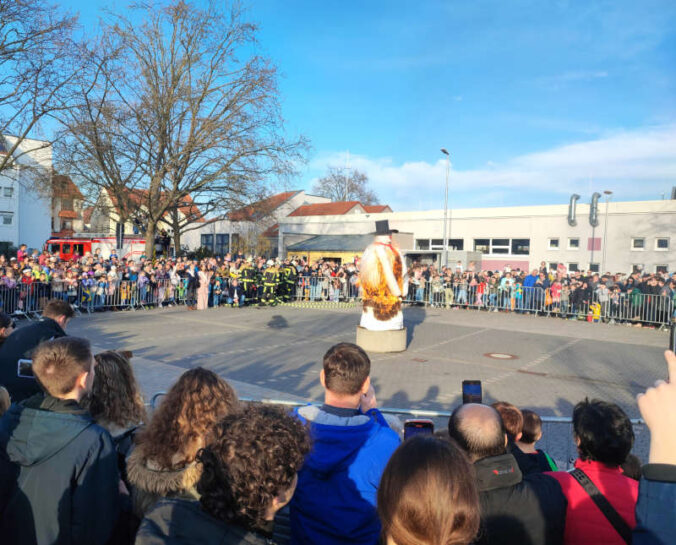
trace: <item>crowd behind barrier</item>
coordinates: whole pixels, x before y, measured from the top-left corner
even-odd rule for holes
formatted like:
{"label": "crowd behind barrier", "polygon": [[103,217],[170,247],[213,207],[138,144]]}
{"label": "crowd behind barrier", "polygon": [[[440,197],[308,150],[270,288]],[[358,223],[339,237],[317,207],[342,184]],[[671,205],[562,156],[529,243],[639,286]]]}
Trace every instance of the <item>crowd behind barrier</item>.
{"label": "crowd behind barrier", "polygon": [[[0,309],[10,315],[38,318],[46,301],[53,297],[67,301],[80,313],[137,309],[175,305],[204,308],[231,305],[295,303],[358,303],[361,297],[358,262],[342,264],[326,260],[309,263],[298,257],[283,261],[234,255],[198,260],[163,258],[152,261],[142,258],[137,262],[92,254],[67,263],[43,251],[10,259],[0,255]],[[408,272],[408,289],[402,300],[404,304],[450,309],[472,309],[497,312],[510,312],[597,322],[667,326],[676,315],[676,276],[665,273],[603,274],[546,270],[545,265],[530,272],[516,270],[490,271],[463,270],[461,266],[438,269],[433,265],[414,264]]]}

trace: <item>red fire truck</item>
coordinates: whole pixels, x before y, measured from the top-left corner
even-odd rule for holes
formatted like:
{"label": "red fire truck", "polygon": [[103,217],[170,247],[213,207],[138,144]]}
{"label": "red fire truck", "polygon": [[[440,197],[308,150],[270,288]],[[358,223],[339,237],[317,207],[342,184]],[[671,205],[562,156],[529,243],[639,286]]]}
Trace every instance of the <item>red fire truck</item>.
{"label": "red fire truck", "polygon": [[124,237],[123,244],[121,249],[117,248],[117,240],[115,236],[98,236],[94,234],[82,234],[81,236],[76,234],[72,237],[54,238],[50,238],[45,244],[45,249],[52,254],[58,252],[60,259],[68,261],[76,257],[80,257],[84,255],[88,252],[94,254],[97,249],[101,250],[101,254],[103,258],[109,258],[114,250],[119,259],[123,258],[137,260],[145,253],[145,239],[136,237]]}

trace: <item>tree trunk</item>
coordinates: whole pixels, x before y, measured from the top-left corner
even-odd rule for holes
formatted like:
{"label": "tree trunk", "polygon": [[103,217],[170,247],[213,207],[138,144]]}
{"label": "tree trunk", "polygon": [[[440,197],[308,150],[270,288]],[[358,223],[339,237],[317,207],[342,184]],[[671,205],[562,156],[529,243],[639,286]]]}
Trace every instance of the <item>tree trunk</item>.
{"label": "tree trunk", "polygon": [[153,260],[155,256],[155,243],[156,223],[149,218],[148,221],[145,236],[145,255],[148,260]]}
{"label": "tree trunk", "polygon": [[181,250],[181,245],[180,247],[181,239],[181,234],[179,229],[175,228],[173,234],[174,242],[175,254],[178,258],[179,253]]}

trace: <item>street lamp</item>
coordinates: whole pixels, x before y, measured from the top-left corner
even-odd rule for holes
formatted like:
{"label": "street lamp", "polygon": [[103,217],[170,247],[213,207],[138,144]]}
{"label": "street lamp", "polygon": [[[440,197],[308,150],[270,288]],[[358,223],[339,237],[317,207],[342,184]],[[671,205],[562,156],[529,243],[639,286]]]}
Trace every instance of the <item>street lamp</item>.
{"label": "street lamp", "polygon": [[603,244],[602,263],[600,274],[604,274],[606,265],[606,257],[607,235],[607,229],[608,215],[609,201],[611,198],[613,192],[609,190],[604,190],[603,192],[605,196],[606,203],[605,204],[604,232]]}
{"label": "street lamp", "polygon": [[450,171],[450,154],[445,148],[441,148],[441,152],[446,156],[446,175],[445,194],[444,209],[443,232],[443,252],[442,267],[448,267],[448,238],[447,234],[448,202],[449,177]]}

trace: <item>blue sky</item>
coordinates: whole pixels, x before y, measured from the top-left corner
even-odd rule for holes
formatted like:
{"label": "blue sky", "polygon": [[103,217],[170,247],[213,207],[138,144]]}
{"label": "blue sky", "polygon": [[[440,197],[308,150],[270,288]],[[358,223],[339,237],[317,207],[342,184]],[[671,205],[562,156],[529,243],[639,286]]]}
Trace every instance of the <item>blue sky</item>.
{"label": "blue sky", "polygon": [[[283,111],[290,134],[303,134],[311,139],[312,153],[292,187],[307,188],[331,166],[345,166],[348,149],[351,167],[367,172],[379,196],[396,210],[439,208],[442,204],[446,162],[438,149],[445,146],[451,153],[451,202],[453,207],[493,206],[567,202],[569,193],[578,192],[587,200],[592,191],[613,190],[615,200],[658,199],[676,184],[676,4],[673,0],[557,1],[536,0],[482,1],[323,1],[266,0],[247,2],[249,19],[260,24],[260,51],[272,58],[280,70]],[[95,20],[97,8],[111,3],[96,0],[64,2],[63,6],[80,13],[86,25]]]}

